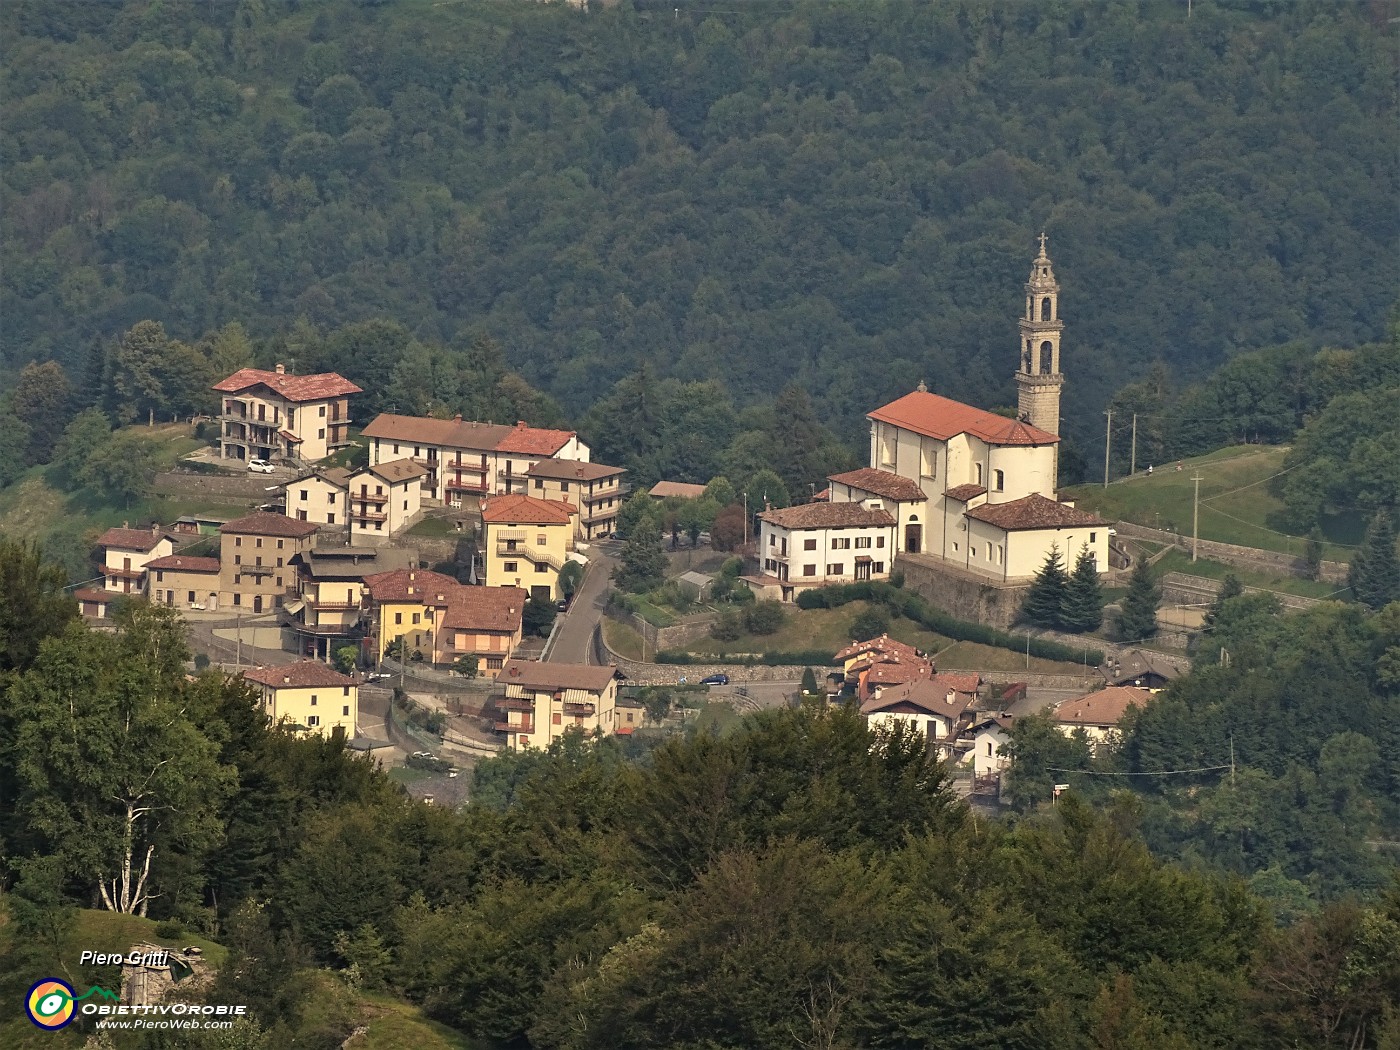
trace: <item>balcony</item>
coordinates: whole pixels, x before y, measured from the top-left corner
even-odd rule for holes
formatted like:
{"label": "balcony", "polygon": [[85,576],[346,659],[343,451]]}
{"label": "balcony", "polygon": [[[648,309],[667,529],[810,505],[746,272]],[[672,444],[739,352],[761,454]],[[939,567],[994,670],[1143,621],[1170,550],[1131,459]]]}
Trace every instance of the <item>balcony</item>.
{"label": "balcony", "polygon": [[[499,541],[496,545],[496,555],[501,556],[514,556],[522,558],[534,564],[545,564],[556,570],[562,569],[563,559],[550,551],[517,541]],[[509,543],[515,543],[510,547]]]}
{"label": "balcony", "polygon": [[308,597],[304,599],[309,607],[317,611],[344,611],[359,610],[361,606],[361,601],[321,601],[314,598]]}
{"label": "balcony", "polygon": [[494,728],[496,732],[529,734],[534,732],[533,720],[527,720],[518,723],[514,723],[507,721],[494,722]]}
{"label": "balcony", "polygon": [[246,419],[249,411],[247,403],[243,401],[234,399],[226,399],[224,403],[222,415],[227,418],[242,419]]}
{"label": "balcony", "polygon": [[452,460],[444,460],[443,466],[458,472],[467,472],[485,475],[488,469],[485,456],[478,461],[466,460],[459,458]]}
{"label": "balcony", "polygon": [[103,573],[105,576],[118,578],[135,580],[143,577],[146,573],[146,569],[132,569],[109,567],[105,567]]}
{"label": "balcony", "polygon": [[534,708],[534,700],[526,698],[506,697],[497,701],[496,705],[500,710],[507,711],[533,712]]}
{"label": "balcony", "polygon": [[387,513],[362,507],[360,510],[352,510],[352,518],[358,521],[371,521],[382,522],[387,521]]}
{"label": "balcony", "polygon": [[273,566],[259,565],[240,564],[233,567],[236,574],[256,576],[264,576],[271,575],[275,571]]}
{"label": "balcony", "polygon": [[592,703],[570,702],[564,702],[562,706],[564,715],[592,717],[596,712],[596,706]]}

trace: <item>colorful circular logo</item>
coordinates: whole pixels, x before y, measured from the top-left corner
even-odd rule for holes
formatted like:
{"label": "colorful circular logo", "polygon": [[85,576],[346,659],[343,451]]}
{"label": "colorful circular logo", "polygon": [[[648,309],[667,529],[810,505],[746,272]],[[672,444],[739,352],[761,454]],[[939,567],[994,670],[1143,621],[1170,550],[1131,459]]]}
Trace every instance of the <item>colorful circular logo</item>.
{"label": "colorful circular logo", "polygon": [[71,1023],[75,1014],[75,993],[71,986],[59,979],[47,978],[34,984],[29,991],[26,1001],[26,1010],[30,1019],[36,1026],[48,1030],[59,1030]]}

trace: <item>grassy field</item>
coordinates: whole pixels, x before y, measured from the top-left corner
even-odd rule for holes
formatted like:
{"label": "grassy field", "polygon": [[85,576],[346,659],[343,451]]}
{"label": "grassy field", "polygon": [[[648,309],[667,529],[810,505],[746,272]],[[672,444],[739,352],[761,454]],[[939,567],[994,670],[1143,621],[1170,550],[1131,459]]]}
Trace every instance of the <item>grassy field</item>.
{"label": "grassy field", "polygon": [[1253,571],[1203,558],[1193,564],[1188,553],[1174,549],[1154,565],[1154,574],[1159,576],[1167,572],[1176,572],[1213,579],[1223,580],[1226,575],[1233,574],[1245,585],[1313,598],[1344,597],[1347,590],[1342,585],[1312,581],[1286,575]]}
{"label": "grassy field", "polygon": [[[686,648],[695,655],[777,652],[819,650],[834,653],[850,643],[850,623],[868,607],[866,602],[853,602],[839,609],[787,609],[787,621],[777,633],[765,636],[745,634],[735,641],[725,643],[706,636],[696,640]],[[1054,661],[1031,656],[1028,667],[1025,654],[996,647],[967,642],[957,642],[923,628],[907,619],[899,618],[891,621],[890,636],[936,656],[936,665],[999,672],[1030,671],[1049,674],[1073,674],[1084,670],[1080,663]],[[641,641],[636,632],[611,621],[605,621],[608,643],[623,656],[640,660]]]}
{"label": "grassy field", "polygon": [[[1185,460],[1179,472],[1174,464],[1162,464],[1150,478],[1143,473],[1114,482],[1106,489],[1099,485],[1083,485],[1065,491],[1068,497],[1076,500],[1078,506],[1114,520],[1123,520],[1191,535],[1193,506],[1193,474],[1200,473],[1200,538],[1299,555],[1303,552],[1304,536],[1290,535],[1283,522],[1283,503],[1270,493],[1267,479],[1281,470],[1288,449],[1284,447],[1246,445],[1222,449],[1198,458]],[[1326,558],[1345,561],[1349,556],[1348,546],[1359,542],[1364,525],[1356,515],[1340,515],[1324,520],[1323,529],[1327,542]]]}

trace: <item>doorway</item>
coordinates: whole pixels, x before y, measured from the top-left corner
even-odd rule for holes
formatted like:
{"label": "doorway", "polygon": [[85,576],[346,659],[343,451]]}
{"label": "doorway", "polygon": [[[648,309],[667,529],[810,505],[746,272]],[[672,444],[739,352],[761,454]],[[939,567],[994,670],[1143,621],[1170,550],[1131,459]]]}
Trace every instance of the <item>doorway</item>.
{"label": "doorway", "polygon": [[921,549],[922,527],[920,524],[911,523],[906,525],[905,548],[905,553],[915,554],[919,553]]}

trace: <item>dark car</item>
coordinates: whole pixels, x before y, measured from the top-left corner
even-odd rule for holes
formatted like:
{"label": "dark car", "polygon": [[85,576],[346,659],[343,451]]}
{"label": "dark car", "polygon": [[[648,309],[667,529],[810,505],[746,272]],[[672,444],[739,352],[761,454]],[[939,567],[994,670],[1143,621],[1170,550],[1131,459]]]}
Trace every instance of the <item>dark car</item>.
{"label": "dark car", "polygon": [[700,681],[700,685],[715,686],[721,686],[728,685],[730,681],[729,676],[723,673],[719,673],[704,677]]}
{"label": "dark car", "polygon": [[559,599],[556,603],[555,607],[557,612],[566,612],[569,607],[569,599]]}

